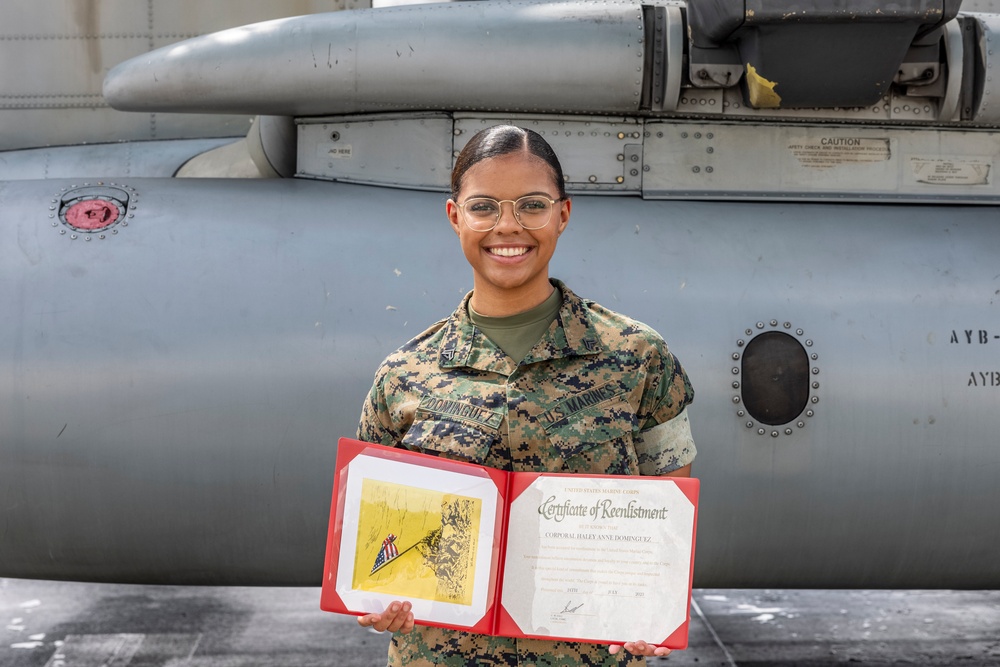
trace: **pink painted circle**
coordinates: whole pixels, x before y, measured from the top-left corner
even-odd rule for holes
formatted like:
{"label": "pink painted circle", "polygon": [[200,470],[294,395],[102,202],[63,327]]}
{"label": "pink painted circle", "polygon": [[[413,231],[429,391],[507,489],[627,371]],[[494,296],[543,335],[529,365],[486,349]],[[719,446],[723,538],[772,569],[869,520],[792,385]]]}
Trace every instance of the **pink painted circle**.
{"label": "pink painted circle", "polygon": [[81,230],[92,231],[100,231],[112,226],[117,222],[122,213],[121,208],[116,203],[101,199],[93,199],[75,203],[65,213],[66,222],[73,227]]}

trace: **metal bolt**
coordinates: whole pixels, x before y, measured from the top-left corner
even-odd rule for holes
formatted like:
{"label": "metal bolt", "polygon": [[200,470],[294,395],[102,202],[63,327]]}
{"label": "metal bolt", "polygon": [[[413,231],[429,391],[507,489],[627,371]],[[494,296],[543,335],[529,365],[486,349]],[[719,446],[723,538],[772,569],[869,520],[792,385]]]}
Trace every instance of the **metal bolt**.
{"label": "metal bolt", "polygon": [[636,162],[640,159],[639,158],[638,155],[634,155],[634,154],[630,156],[631,161]]}
{"label": "metal bolt", "polygon": [[692,172],[695,173],[699,173],[700,171],[700,167],[696,166],[692,168]]}
{"label": "metal bolt", "polygon": [[785,430],[785,434],[787,435],[791,435],[793,431],[792,430],[791,428],[786,428]]}
{"label": "metal bolt", "polygon": [[710,166],[706,167],[706,172],[708,173],[712,173],[714,172],[714,168]]}
{"label": "metal bolt", "polygon": [[815,404],[819,402],[819,398],[818,396],[814,396],[809,400],[814,404]]}
{"label": "metal bolt", "polygon": [[740,385],[739,381],[735,381],[731,384],[734,389],[738,389],[740,386]]}
{"label": "metal bolt", "polygon": [[590,175],[588,179],[590,183],[595,183],[597,182],[597,178],[596,175]]}
{"label": "metal bolt", "polygon": [[772,438],[776,438],[779,436],[779,432],[776,430],[774,431],[772,431],[771,434]]}
{"label": "metal bolt", "polygon": [[766,432],[764,428],[759,428],[758,430],[758,434],[762,436],[765,435]]}
{"label": "metal bolt", "polygon": [[624,155],[622,154],[618,154],[617,156],[617,160],[620,162],[624,160]]}
{"label": "metal bolt", "polygon": [[747,428],[752,428],[754,425],[755,424],[751,421],[749,421],[745,423]]}
{"label": "metal bolt", "polygon": [[758,322],[757,321],[756,326],[759,329],[763,329],[764,327],[764,323],[762,322]]}
{"label": "metal bolt", "polygon": [[804,428],[805,424],[803,421],[799,421],[798,423],[797,421],[797,427],[801,429],[802,428]]}
{"label": "metal bolt", "polygon": [[695,139],[699,139],[703,136],[702,135],[700,132],[696,132],[694,135],[694,136]]}
{"label": "metal bolt", "polygon": [[810,355],[810,358],[815,361],[816,360],[818,359],[818,355],[815,353],[814,353]]}
{"label": "metal bolt", "polygon": [[648,165],[644,165],[643,167],[643,171],[645,172],[649,172],[650,170],[650,166]]}
{"label": "metal bolt", "polygon": [[785,322],[784,321],[783,326],[785,329],[789,329],[791,325],[790,326],[790,322]]}
{"label": "metal bolt", "polygon": [[811,386],[812,386],[813,389],[817,389],[820,387],[820,383],[818,382],[813,382]]}
{"label": "metal bolt", "polygon": [[741,417],[745,416],[745,411],[743,410],[739,410],[737,413],[738,416]]}
{"label": "metal bolt", "polygon": [[743,347],[745,344],[745,342],[741,339],[742,340],[738,340],[737,345],[739,347]]}
{"label": "metal bolt", "polygon": [[748,336],[752,336],[754,332],[753,331],[753,330],[748,328],[747,330],[746,328],[745,334]]}
{"label": "metal bolt", "polygon": [[804,331],[800,328],[798,329],[796,329],[796,335],[798,335],[800,336],[804,334]]}
{"label": "metal bolt", "polygon": [[740,397],[738,396],[734,396],[733,399],[732,398],[734,404],[738,404],[740,401]]}
{"label": "metal bolt", "polygon": [[738,375],[740,371],[738,367],[734,367],[732,368],[732,372],[734,375]]}
{"label": "metal bolt", "polygon": [[[341,136],[339,132],[335,131],[331,133],[331,140],[335,142],[340,140],[340,136]],[[456,133],[456,137],[460,132],[461,131],[456,130],[455,135]]]}
{"label": "metal bolt", "polygon": [[616,178],[616,182],[620,184],[621,183],[623,183],[624,179],[621,175]]}
{"label": "metal bolt", "polygon": [[807,340],[806,339],[805,344],[807,347],[811,347],[813,345],[813,341],[811,340]]}
{"label": "metal bolt", "polygon": [[772,319],[770,322],[770,326],[773,326],[771,327],[777,326],[778,323],[777,320]]}
{"label": "metal bolt", "polygon": [[733,353],[732,356],[733,360],[738,360],[740,357],[739,353]]}
{"label": "metal bolt", "polygon": [[812,417],[814,416],[814,411],[812,410],[807,410],[806,412],[806,416],[811,418]]}
{"label": "metal bolt", "polygon": [[819,370],[817,367],[813,367],[815,368],[812,368],[812,374],[817,375],[818,375],[820,371]]}
{"label": "metal bolt", "polygon": [[706,152],[710,154],[714,153],[714,148],[712,147],[708,147],[706,150]]}

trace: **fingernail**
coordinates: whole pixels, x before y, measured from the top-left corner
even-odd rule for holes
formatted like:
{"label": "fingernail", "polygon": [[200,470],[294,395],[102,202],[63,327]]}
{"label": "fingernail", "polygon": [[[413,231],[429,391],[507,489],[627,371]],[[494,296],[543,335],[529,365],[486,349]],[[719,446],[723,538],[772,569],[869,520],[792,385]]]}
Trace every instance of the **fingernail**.
{"label": "fingernail", "polygon": [[392,603],[390,607],[390,612],[394,613],[398,612],[400,607],[398,603]]}

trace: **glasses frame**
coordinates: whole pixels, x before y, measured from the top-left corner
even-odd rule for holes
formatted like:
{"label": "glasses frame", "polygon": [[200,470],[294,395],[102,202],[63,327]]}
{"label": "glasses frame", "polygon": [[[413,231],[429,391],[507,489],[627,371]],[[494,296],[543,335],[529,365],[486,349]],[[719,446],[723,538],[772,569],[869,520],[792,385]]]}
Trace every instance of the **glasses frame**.
{"label": "glasses frame", "polygon": [[[472,231],[483,233],[491,231],[498,225],[502,214],[502,203],[511,203],[513,215],[515,220],[521,228],[531,231],[545,228],[551,222],[552,212],[555,210],[554,203],[565,201],[566,197],[562,197],[554,199],[547,196],[537,195],[526,195],[514,200],[498,200],[488,197],[473,197],[468,199],[463,203],[452,200],[454,204],[460,208],[462,212],[463,221]],[[521,219],[517,209],[517,202],[526,199],[543,199],[548,201],[553,206],[545,223],[536,227],[529,227],[524,224]],[[486,200],[497,203],[497,214],[493,225],[486,229],[477,229],[469,222],[465,207],[469,201]]]}

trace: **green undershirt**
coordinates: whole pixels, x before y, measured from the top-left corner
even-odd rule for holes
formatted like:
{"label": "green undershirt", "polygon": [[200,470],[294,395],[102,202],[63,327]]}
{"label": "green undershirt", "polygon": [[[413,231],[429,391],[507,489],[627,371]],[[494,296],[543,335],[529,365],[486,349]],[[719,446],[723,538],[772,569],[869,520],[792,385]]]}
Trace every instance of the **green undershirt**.
{"label": "green undershirt", "polygon": [[527,311],[504,317],[488,317],[475,312],[470,304],[467,308],[473,324],[510,357],[519,364],[540,339],[555,319],[562,304],[562,292],[554,288],[549,297],[539,305]]}

